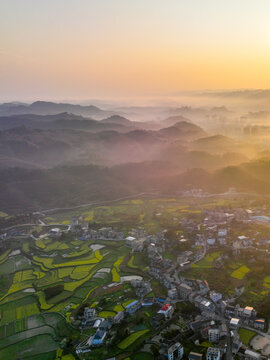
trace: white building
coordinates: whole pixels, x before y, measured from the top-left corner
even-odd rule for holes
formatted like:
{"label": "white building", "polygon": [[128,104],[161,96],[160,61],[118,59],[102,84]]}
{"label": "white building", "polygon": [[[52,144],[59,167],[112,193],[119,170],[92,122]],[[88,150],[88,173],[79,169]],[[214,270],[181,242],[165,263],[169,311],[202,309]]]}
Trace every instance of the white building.
{"label": "white building", "polygon": [[127,236],[125,240],[126,246],[131,247],[132,247],[132,243],[136,240],[136,238],[131,236],[128,236],[128,238]]}
{"label": "white building", "polygon": [[230,321],[230,328],[233,329],[237,329],[239,326],[240,319],[234,318],[233,317]]}
{"label": "white building", "polygon": [[158,312],[159,314],[163,314],[165,317],[166,318],[170,318],[172,315],[174,310],[173,306],[172,306],[168,304],[164,304],[160,310]]}
{"label": "white building", "polygon": [[254,325],[253,323],[254,328],[262,330],[264,330],[265,326],[265,320],[263,319],[258,319],[254,320]]}
{"label": "white building", "polygon": [[261,359],[261,355],[258,353],[254,351],[247,349],[245,351],[245,360],[259,360]]}
{"label": "white building", "polygon": [[207,244],[211,246],[215,245],[216,241],[216,239],[214,238],[211,238],[207,239]]}
{"label": "white building", "polygon": [[206,358],[206,360],[220,360],[222,356],[220,349],[211,347],[209,347],[207,351]]}
{"label": "white building", "polygon": [[54,228],[50,230],[50,236],[55,237],[57,237],[61,235],[61,232],[59,228]]}
{"label": "white building", "polygon": [[182,345],[178,342],[168,348],[168,360],[171,360],[182,359],[184,354],[184,349]]}
{"label": "white building", "polygon": [[215,291],[210,291],[209,296],[212,301],[216,303],[217,302],[222,299],[222,294]]}
{"label": "white building", "polygon": [[178,292],[176,288],[171,288],[173,289],[169,289],[168,292],[168,297],[172,299],[177,299],[178,297]]}
{"label": "white building", "polygon": [[220,339],[220,330],[216,328],[214,329],[209,329],[208,333],[209,341],[210,342],[214,343],[218,343]]}

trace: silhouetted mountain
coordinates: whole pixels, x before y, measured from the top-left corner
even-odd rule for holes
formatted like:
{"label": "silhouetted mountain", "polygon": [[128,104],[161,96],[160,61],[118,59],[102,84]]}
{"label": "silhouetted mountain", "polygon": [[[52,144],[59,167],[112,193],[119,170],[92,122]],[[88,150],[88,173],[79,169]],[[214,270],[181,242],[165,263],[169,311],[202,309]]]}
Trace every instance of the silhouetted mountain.
{"label": "silhouetted mountain", "polygon": [[113,115],[105,119],[101,120],[101,122],[106,123],[111,123],[130,126],[135,122],[133,122],[121,116],[117,115]]}
{"label": "silhouetted mountain", "polygon": [[90,165],[84,166],[57,167],[53,169],[44,170],[15,168],[0,169],[0,201],[2,209],[7,211],[36,210],[50,207],[71,206],[93,200],[112,199],[127,195],[150,191],[172,196],[186,189],[201,188],[212,193],[218,193],[227,191],[229,187],[235,187],[238,191],[270,194],[270,161],[258,161],[251,164],[244,164],[240,166],[231,166],[212,172],[197,168],[191,169],[176,175],[174,166],[166,162],[144,162],[136,164],[128,164],[107,168]]}
{"label": "silhouetted mountain", "polygon": [[194,141],[191,145],[192,149],[197,149],[202,151],[206,151],[218,153],[222,153],[230,151],[236,148],[237,146],[237,141],[233,139],[226,136],[220,135],[216,135],[212,136],[200,138]]}
{"label": "silhouetted mountain", "polygon": [[[96,133],[69,128],[64,126],[61,121],[49,122],[54,124],[53,128],[45,129],[33,129],[22,126],[2,131],[0,131],[0,166],[15,166],[50,167],[61,164],[91,164],[113,165],[132,161],[136,162],[141,161],[150,160],[156,157],[159,153],[163,143],[153,132],[149,132],[142,130],[138,130],[125,133],[111,130],[101,131]],[[99,124],[105,127],[110,128],[110,124]],[[80,124],[83,120],[74,120],[76,121]],[[70,120],[64,120],[65,125]],[[56,124],[59,124],[59,128],[57,128]]]}
{"label": "silhouetted mountain", "polygon": [[192,123],[184,121],[183,121],[176,123],[170,127],[164,128],[158,131],[158,133],[162,136],[173,138],[181,138],[185,140],[185,141],[193,139],[196,139],[206,135],[206,133],[203,129],[196,125]]}
{"label": "silhouetted mountain", "polygon": [[6,116],[0,117],[0,129],[4,130],[19,126],[24,126],[29,128],[44,129],[74,129],[92,131],[92,132],[109,130],[128,131],[134,127],[126,127],[119,123],[109,123],[95,120],[81,116],[76,115],[69,113],[59,113],[61,114],[49,115],[37,115],[31,114]]}
{"label": "silhouetted mountain", "polygon": [[172,126],[177,123],[180,122],[189,122],[191,121],[187,118],[181,115],[177,115],[175,116],[171,116],[167,118],[163,121],[162,120],[162,124],[164,124],[168,126]]}
{"label": "silhouetted mountain", "polygon": [[72,113],[78,115],[94,117],[94,118],[101,119],[113,114],[110,112],[104,111],[97,107],[92,105],[86,106],[77,105],[65,103],[58,103],[42,101],[37,101],[31,104],[27,104],[7,103],[0,105],[0,115],[4,116],[5,115],[28,114],[47,115],[51,115],[60,113],[65,112]]}
{"label": "silhouetted mountain", "polygon": [[233,152],[244,155],[244,156],[251,157],[255,156],[258,152],[259,146],[255,144],[251,144],[238,140],[222,135],[215,135],[212,136],[201,138],[194,141],[190,144],[191,149],[209,152],[213,154],[221,154]]}

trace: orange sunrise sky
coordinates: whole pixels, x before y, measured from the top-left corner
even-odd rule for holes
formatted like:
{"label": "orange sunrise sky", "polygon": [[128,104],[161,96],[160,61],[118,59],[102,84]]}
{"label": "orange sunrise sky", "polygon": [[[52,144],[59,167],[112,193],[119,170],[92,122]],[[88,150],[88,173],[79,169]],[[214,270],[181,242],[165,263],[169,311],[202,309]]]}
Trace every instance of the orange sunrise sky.
{"label": "orange sunrise sky", "polygon": [[66,98],[86,99],[92,97],[148,96],[170,94],[184,90],[258,88],[270,88],[270,2],[266,0],[220,0],[47,0],[0,0],[0,101],[13,100],[25,100],[41,98],[61,99]]}

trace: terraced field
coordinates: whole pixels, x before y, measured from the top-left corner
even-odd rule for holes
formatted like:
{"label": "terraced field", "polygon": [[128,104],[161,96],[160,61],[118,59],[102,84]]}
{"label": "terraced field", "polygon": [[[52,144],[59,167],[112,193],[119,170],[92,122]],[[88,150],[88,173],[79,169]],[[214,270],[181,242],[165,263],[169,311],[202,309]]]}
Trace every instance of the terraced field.
{"label": "terraced field", "polygon": [[[10,360],[21,359],[38,359],[55,360],[56,358],[71,359],[73,355],[61,356],[57,352],[61,340],[65,334],[69,336],[76,331],[68,325],[73,311],[90,297],[94,291],[108,285],[113,281],[120,281],[121,265],[128,251],[124,243],[114,242],[103,245],[102,249],[92,251],[91,246],[93,242],[76,240],[72,235],[56,239],[43,236],[37,240],[30,238],[21,243],[13,256],[10,250],[0,255],[0,273],[8,277],[8,286],[0,292],[0,359]],[[100,313],[104,317],[113,316],[124,309],[121,304]],[[47,296],[47,290],[57,285],[61,285],[59,292],[52,297]],[[102,277],[93,277],[101,268],[106,268],[109,272],[104,272]]]}

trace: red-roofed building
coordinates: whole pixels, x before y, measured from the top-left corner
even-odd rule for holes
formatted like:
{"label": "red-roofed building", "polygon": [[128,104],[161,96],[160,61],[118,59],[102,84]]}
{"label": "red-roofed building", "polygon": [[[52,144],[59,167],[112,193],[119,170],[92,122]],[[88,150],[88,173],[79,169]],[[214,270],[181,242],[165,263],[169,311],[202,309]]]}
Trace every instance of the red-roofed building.
{"label": "red-roofed building", "polygon": [[172,306],[169,304],[164,304],[160,310],[157,312],[160,314],[162,314],[167,318],[172,316],[174,310],[173,306]]}

